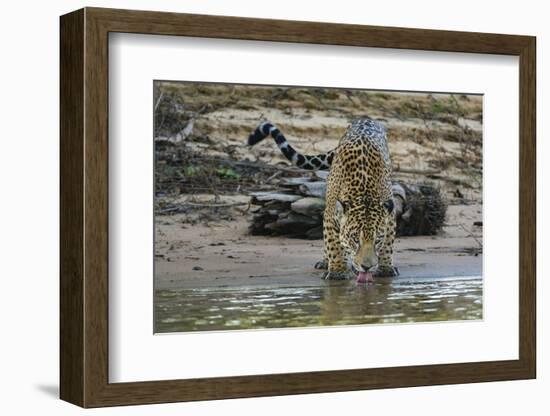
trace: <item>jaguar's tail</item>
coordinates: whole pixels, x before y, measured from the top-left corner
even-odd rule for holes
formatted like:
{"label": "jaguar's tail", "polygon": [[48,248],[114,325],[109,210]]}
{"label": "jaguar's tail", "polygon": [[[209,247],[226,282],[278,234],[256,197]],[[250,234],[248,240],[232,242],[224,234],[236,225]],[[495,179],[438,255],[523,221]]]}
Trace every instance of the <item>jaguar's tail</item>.
{"label": "jaguar's tail", "polygon": [[253,146],[269,136],[273,138],[284,156],[294,165],[300,168],[310,170],[329,170],[334,156],[334,149],[326,153],[317,155],[304,155],[298,152],[290,145],[285,137],[280,131],[279,129],[269,122],[264,122],[260,124],[248,138],[248,145]]}

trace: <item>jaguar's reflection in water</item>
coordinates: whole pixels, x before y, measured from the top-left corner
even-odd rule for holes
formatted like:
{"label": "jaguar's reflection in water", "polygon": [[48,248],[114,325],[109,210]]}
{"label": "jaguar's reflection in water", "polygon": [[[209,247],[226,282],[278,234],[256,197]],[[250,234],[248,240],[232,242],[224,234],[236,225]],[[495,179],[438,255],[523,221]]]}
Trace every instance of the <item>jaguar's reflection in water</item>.
{"label": "jaguar's reflection in water", "polygon": [[276,287],[262,286],[168,290],[158,290],[155,295],[155,333],[249,329],[304,327],[396,323],[471,320],[482,320],[482,280],[479,276],[467,277],[462,276],[444,278],[378,279],[375,284],[358,285],[351,281],[324,283],[320,286],[292,287]]}

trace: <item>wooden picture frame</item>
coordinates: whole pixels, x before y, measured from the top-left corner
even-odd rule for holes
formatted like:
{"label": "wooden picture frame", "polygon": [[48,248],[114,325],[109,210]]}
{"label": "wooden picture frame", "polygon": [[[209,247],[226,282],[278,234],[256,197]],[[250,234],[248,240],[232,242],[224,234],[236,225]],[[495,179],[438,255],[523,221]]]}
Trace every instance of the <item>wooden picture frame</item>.
{"label": "wooden picture frame", "polygon": [[[61,93],[61,154],[60,341],[60,395],[62,399],[83,407],[91,407],[344,391],[536,378],[536,284],[535,265],[536,242],[535,61],[535,37],[522,36],[351,25],[92,8],[84,8],[61,17]],[[519,360],[514,360],[297,373],[122,383],[110,383],[108,377],[108,67],[108,36],[110,32],[305,43],[509,55],[519,56],[520,77],[519,108],[520,131],[519,156],[520,160],[519,285]]]}

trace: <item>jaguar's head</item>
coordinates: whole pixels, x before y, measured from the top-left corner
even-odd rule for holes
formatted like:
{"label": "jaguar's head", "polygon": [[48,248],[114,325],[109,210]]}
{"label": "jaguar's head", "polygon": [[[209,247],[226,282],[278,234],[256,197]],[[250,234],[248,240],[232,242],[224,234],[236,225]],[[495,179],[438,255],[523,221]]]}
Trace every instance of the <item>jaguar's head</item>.
{"label": "jaguar's head", "polygon": [[340,233],[339,235],[340,243],[344,250],[344,254],[351,271],[356,274],[357,280],[361,282],[372,281],[372,273],[371,269],[377,265],[378,261],[375,246],[375,242],[378,231],[387,217],[387,213],[392,213],[394,209],[394,204],[392,199],[382,201],[378,201],[363,197],[347,200],[338,200],[336,203],[336,211],[340,218]]}

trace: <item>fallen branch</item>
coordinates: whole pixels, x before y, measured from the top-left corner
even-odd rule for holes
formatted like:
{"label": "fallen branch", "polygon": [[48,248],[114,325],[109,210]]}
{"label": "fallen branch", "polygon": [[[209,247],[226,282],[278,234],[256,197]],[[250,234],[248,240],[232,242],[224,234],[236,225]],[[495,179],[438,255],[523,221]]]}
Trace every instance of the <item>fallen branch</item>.
{"label": "fallen branch", "polygon": [[[281,178],[279,185],[285,187],[284,191],[258,192],[251,194],[251,204],[260,206],[254,209],[254,215],[250,227],[250,232],[254,235],[283,235],[313,239],[322,238],[322,226],[325,203],[326,182],[312,176],[304,176],[296,178]],[[410,235],[434,235],[440,230],[444,223],[447,206],[438,188],[428,184],[407,184],[400,182],[393,182],[392,187],[397,224],[397,234],[401,236]]]}
{"label": "fallen branch", "polygon": [[459,224],[459,225],[468,235],[470,237],[475,240],[477,244],[478,244],[480,248],[483,248],[483,246],[481,242],[468,230],[467,230],[463,224]]}
{"label": "fallen branch", "polygon": [[163,98],[164,94],[164,92],[161,92],[159,95],[159,96],[155,104],[154,111],[155,112],[157,111],[158,107],[160,104]]}
{"label": "fallen branch", "polygon": [[186,202],[175,206],[157,210],[158,215],[159,214],[176,213],[184,210],[187,208],[227,208],[246,205],[249,205],[249,202],[222,203],[200,203]]}
{"label": "fallen branch", "polygon": [[398,166],[393,168],[393,171],[396,172],[410,174],[429,175],[433,175],[440,174],[442,170],[425,169],[421,169],[405,168]]}

